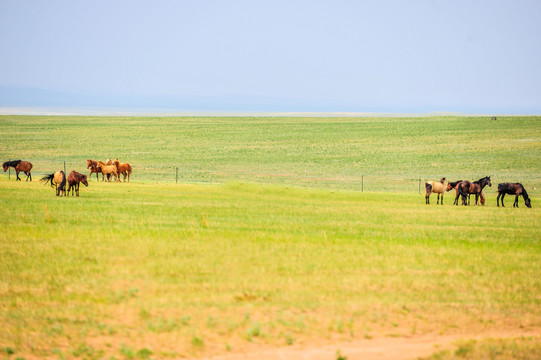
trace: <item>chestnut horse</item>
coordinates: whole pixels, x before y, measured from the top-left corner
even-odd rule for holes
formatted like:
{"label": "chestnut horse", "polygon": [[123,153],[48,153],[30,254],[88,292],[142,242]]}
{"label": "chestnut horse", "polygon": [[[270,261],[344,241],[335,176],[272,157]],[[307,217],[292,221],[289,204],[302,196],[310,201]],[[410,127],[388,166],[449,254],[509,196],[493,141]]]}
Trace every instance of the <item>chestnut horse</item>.
{"label": "chestnut horse", "polygon": [[29,178],[31,182],[32,181],[31,170],[33,166],[30,162],[19,160],[15,160],[13,161],[4,162],[3,165],[3,169],[5,173],[7,171],[9,167],[13,167],[15,169],[16,173],[16,180],[22,181],[21,180],[19,176],[19,172],[24,172],[27,176],[26,180],[27,182]]}
{"label": "chestnut horse", "polygon": [[504,198],[506,194],[515,195],[515,200],[512,207],[518,207],[518,199],[521,194],[524,198],[525,204],[528,208],[531,208],[531,201],[525,189],[522,184],[518,183],[499,183],[498,187],[497,206],[499,207],[499,200],[501,196],[502,207],[504,207]]}
{"label": "chestnut horse", "polygon": [[75,171],[71,171],[67,178],[68,186],[67,194],[69,195],[70,189],[72,192],[72,197],[74,194],[74,190],[76,193],[77,197],[79,197],[79,191],[80,183],[82,183],[86,186],[88,186],[87,177],[87,176],[79,173]]}
{"label": "chestnut horse", "polygon": [[108,181],[111,181],[109,175],[112,174],[114,175],[116,180],[114,181],[120,181],[119,174],[116,166],[114,165],[108,165],[105,163],[101,161],[97,161],[97,167],[102,170],[101,171],[103,176],[102,181],[104,181],[105,175],[108,175]]}
{"label": "chestnut horse", "polygon": [[475,194],[475,205],[478,205],[478,201],[482,191],[487,184],[490,188],[491,185],[490,177],[484,177],[474,182],[464,181],[458,184],[457,187],[459,194],[456,195],[455,202],[458,206],[458,197],[460,194],[463,198],[469,194]]}
{"label": "chestnut horse", "polygon": [[130,176],[132,172],[132,166],[128,163],[120,163],[118,159],[114,159],[113,163],[117,168],[117,170],[119,174],[123,174],[124,178],[124,182],[126,182],[126,175],[129,183]]}
{"label": "chestnut horse", "polygon": [[441,194],[441,203],[443,206],[443,196],[445,192],[445,188],[444,184],[446,180],[444,176],[443,178],[441,178],[439,182],[431,181],[425,183],[425,203],[429,205],[429,199],[432,192],[437,193],[438,195],[437,200],[437,204],[439,204],[440,196]]}
{"label": "chestnut horse", "polygon": [[90,173],[88,177],[90,180],[92,173],[96,173],[97,179],[98,182],[99,180],[98,174],[102,172],[101,171],[98,167],[98,162],[94,160],[87,160],[87,169],[90,169]]}
{"label": "chestnut horse", "polygon": [[51,185],[52,186],[50,187],[55,186],[56,190],[56,196],[62,196],[66,195],[65,193],[66,177],[64,172],[62,171],[57,171],[53,173],[45,176],[41,179],[41,181],[45,181],[45,184],[50,181]]}

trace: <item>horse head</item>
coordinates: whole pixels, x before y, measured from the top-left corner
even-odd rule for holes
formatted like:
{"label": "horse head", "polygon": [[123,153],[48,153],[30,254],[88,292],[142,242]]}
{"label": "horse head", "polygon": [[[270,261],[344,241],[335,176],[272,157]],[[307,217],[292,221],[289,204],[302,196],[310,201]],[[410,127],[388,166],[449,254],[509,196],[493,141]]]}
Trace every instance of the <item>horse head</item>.
{"label": "horse head", "polygon": [[6,161],[4,164],[3,162],[3,171],[6,172],[9,166],[8,165]]}
{"label": "horse head", "polygon": [[86,175],[82,175],[81,177],[81,181],[87,188],[88,186],[87,176]]}
{"label": "horse head", "polygon": [[486,177],[485,178],[489,187],[491,187],[491,181],[490,176]]}
{"label": "horse head", "polygon": [[91,167],[93,164],[93,160],[87,160],[87,169]]}
{"label": "horse head", "polygon": [[444,184],[444,183],[446,179],[447,178],[443,177],[440,179],[440,183],[443,184]]}
{"label": "horse head", "polygon": [[531,208],[531,201],[529,197],[525,199],[525,205],[529,208]]}

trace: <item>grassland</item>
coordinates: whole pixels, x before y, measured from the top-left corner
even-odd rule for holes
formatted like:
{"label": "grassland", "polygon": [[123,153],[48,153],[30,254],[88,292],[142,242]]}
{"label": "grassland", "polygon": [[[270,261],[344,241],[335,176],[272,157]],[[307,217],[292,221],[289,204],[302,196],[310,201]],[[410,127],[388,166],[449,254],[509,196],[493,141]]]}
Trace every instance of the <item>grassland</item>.
{"label": "grassland", "polygon": [[[538,331],[541,327],[541,215],[537,190],[532,190],[533,208],[496,208],[494,190],[488,191],[487,207],[462,207],[425,205],[423,196],[387,181],[387,192],[359,192],[356,173],[365,171],[386,180],[416,172],[436,178],[443,172],[461,177],[483,176],[494,167],[511,180],[519,179],[530,189],[540,183],[541,119],[534,117],[501,119],[487,132],[476,118],[360,119],[87,118],[43,117],[0,117],[1,153],[5,158],[18,157],[34,162],[36,173],[52,171],[65,158],[69,168],[83,171],[85,158],[118,157],[135,165],[134,182],[118,184],[91,181],[78,198],[55,198],[54,191],[38,182],[26,183],[0,178],[0,356],[12,358],[157,358],[197,357],[263,347],[297,346],[382,337],[405,337],[426,334],[476,334],[493,331]],[[157,176],[152,172],[173,168],[181,161],[185,165],[178,185]],[[451,356],[497,350],[468,343],[451,352],[433,356]],[[529,354],[537,354],[540,348],[529,341],[516,341],[510,343]]]}

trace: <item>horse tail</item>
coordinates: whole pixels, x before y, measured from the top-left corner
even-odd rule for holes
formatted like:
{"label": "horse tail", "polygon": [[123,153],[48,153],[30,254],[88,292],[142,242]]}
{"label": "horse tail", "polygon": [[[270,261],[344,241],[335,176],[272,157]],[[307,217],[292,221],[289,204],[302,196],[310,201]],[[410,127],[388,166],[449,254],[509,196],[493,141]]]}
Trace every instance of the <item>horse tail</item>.
{"label": "horse tail", "polygon": [[483,190],[482,190],[480,194],[480,201],[482,205],[485,205],[486,200],[486,196]]}
{"label": "horse tail", "polygon": [[127,163],[127,170],[128,174],[131,174],[132,172],[132,168],[131,164]]}
{"label": "horse tail", "polygon": [[425,183],[425,196],[429,196],[431,194],[432,190],[432,186],[429,182]]}
{"label": "horse tail", "polygon": [[50,180],[51,184],[51,187],[53,187],[53,183],[54,173],[52,173],[50,174],[45,176],[40,179],[40,181],[45,181],[44,185],[46,185]]}
{"label": "horse tail", "polygon": [[65,190],[66,180],[66,176],[64,172],[62,171],[60,171],[63,176],[63,178],[58,188],[62,190]]}

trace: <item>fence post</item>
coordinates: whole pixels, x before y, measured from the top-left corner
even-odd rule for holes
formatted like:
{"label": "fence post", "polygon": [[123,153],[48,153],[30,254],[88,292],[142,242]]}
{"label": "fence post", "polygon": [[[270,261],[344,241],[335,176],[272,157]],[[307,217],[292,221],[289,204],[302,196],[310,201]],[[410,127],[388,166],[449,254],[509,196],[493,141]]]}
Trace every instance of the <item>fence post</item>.
{"label": "fence post", "polygon": [[178,184],[178,167],[176,167],[176,184]]}
{"label": "fence post", "polygon": [[364,175],[362,175],[361,178],[361,192],[364,192]]}
{"label": "fence post", "polygon": [[421,178],[419,178],[419,194],[421,194]]}
{"label": "fence post", "polygon": [[[10,167],[8,167],[8,180],[10,180],[10,171],[11,173]],[[12,160],[8,159],[8,162]]]}

